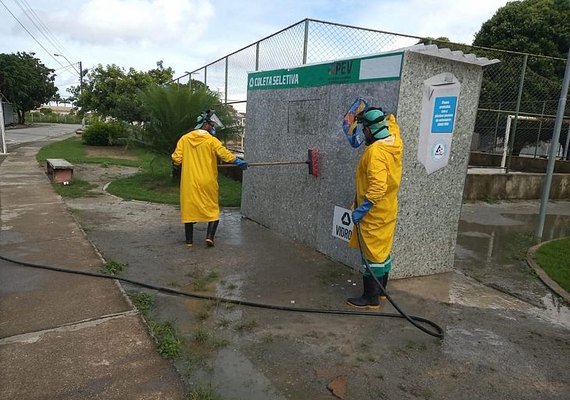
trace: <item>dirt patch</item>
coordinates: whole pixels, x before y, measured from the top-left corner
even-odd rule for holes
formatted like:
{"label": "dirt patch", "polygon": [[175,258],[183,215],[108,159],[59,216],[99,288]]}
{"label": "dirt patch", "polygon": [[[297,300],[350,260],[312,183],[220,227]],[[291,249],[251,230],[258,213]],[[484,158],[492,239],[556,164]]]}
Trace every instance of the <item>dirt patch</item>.
{"label": "dirt patch", "polygon": [[112,181],[134,175],[139,172],[139,169],[134,167],[114,166],[113,165],[104,167],[98,164],[75,164],[74,177],[96,185],[96,188],[91,191],[95,193],[106,194],[104,187]]}
{"label": "dirt patch", "polygon": [[88,156],[91,157],[102,157],[123,159],[132,160],[136,160],[137,158],[133,151],[127,148],[127,146],[88,146],[84,146]]}

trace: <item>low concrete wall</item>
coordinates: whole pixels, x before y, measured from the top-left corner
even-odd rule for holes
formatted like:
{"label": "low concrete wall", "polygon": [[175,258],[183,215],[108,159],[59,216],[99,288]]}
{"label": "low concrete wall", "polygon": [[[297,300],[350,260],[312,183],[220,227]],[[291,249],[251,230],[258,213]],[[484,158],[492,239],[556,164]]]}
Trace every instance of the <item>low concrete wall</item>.
{"label": "low concrete wall", "polygon": [[[543,158],[533,158],[516,156],[512,156],[511,160],[510,169],[514,171],[537,173],[544,173],[546,172],[548,160]],[[500,167],[502,158],[502,155],[479,152],[472,152],[470,153],[469,164],[470,166],[493,167]],[[555,163],[554,173],[570,173],[570,161],[566,160],[557,160]]]}
{"label": "low concrete wall", "polygon": [[[488,199],[505,200],[521,200],[540,199],[542,192],[545,174],[527,174],[515,173],[513,174],[468,174],[465,187],[464,196],[464,200],[484,200]],[[550,199],[559,200],[566,200],[570,199],[570,174],[554,174],[550,194]]]}

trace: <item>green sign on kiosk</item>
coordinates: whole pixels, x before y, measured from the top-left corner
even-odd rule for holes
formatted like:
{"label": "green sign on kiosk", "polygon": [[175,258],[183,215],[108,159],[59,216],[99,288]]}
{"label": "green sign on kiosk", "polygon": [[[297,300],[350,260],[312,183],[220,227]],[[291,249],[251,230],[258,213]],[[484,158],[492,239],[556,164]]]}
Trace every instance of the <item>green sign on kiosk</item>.
{"label": "green sign on kiosk", "polygon": [[336,61],[329,63],[310,65],[295,68],[253,72],[248,74],[248,90],[268,90],[315,87],[328,85],[393,80],[400,80],[403,56],[403,52],[396,52],[368,57]]}

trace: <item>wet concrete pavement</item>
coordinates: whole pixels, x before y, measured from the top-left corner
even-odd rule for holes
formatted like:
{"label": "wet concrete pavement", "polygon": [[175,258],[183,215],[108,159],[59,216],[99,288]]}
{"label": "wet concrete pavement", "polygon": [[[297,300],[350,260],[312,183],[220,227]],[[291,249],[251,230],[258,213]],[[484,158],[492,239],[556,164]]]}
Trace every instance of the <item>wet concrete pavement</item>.
{"label": "wet concrete pavement", "polygon": [[[144,321],[126,297],[122,288],[116,282],[23,267],[0,259],[0,399],[183,399],[184,391],[179,376],[172,366],[157,354],[153,340],[149,335]],[[10,155],[0,163],[0,255],[32,263],[58,266],[74,270],[98,272],[103,264],[103,260],[89,241],[58,195],[54,192],[48,179],[35,160],[35,156],[41,144],[12,146]]]}
{"label": "wet concrete pavement", "polygon": [[[174,322],[185,339],[185,356],[176,363],[190,389],[209,383],[225,399],[333,399],[327,386],[337,381],[346,391],[345,399],[463,399],[467,390],[471,399],[566,399],[570,393],[570,376],[568,369],[570,320],[568,308],[530,273],[523,256],[528,248],[538,204],[533,202],[464,204],[454,273],[395,281],[390,284],[391,294],[406,311],[432,320],[444,327],[446,338],[441,342],[424,334],[403,321],[391,319],[303,314],[231,306],[152,293],[157,297],[151,318]],[[298,307],[345,309],[344,299],[361,291],[359,276],[350,269],[241,216],[238,210],[223,210],[215,248],[205,247],[205,224],[196,226],[194,248],[185,248],[177,207],[122,200],[106,194],[99,197],[68,200],[67,204],[105,258],[128,264],[125,277],[184,290],[270,304]],[[569,234],[570,202],[557,202],[550,205],[545,239]],[[103,183],[113,178],[110,170],[102,180],[97,167],[83,166],[83,179]],[[196,284],[205,276],[214,277],[205,288]],[[390,313],[394,309],[386,303],[382,309]]]}
{"label": "wet concrete pavement", "polygon": [[[570,326],[570,314],[567,307],[539,280],[534,275],[526,263],[527,250],[533,243],[533,235],[538,219],[537,202],[522,202],[508,203],[491,204],[486,203],[470,204],[464,205],[459,227],[458,244],[456,251],[456,267],[464,273],[485,285],[501,291],[543,310],[542,316],[550,313],[552,319]],[[570,235],[570,204],[566,202],[550,202],[542,241],[546,241]]]}
{"label": "wet concrete pavement", "polygon": [[[148,318],[154,321],[171,321],[184,339],[184,354],[174,363],[188,391],[209,387],[224,399],[333,399],[330,388],[346,399],[567,399],[570,395],[570,374],[567,361],[570,356],[570,323],[567,309],[530,273],[523,258],[539,204],[531,202],[463,205],[454,273],[391,282],[388,290],[405,311],[434,320],[446,330],[443,342],[426,335],[402,320],[354,316],[341,316],[274,311],[171,296],[147,290],[156,300]],[[196,226],[194,248],[185,247],[177,207],[117,199],[102,190],[106,182],[135,171],[81,164],[76,170],[77,177],[97,184],[99,196],[66,200],[66,205],[104,259],[128,264],[122,276],[151,283],[199,293],[285,306],[348,310],[343,299],[361,292],[360,277],[349,268],[240,216],[239,210],[223,210],[215,248],[205,247],[205,224]],[[570,201],[550,204],[545,239],[569,234]],[[31,279],[29,270],[12,266],[20,280]],[[143,291],[131,285],[123,285],[127,291]],[[383,311],[394,311],[390,305],[383,303]],[[36,246],[27,245],[31,254]],[[44,262],[58,262],[44,257]],[[35,262],[42,260],[40,251]],[[115,371],[120,378],[125,372]]]}

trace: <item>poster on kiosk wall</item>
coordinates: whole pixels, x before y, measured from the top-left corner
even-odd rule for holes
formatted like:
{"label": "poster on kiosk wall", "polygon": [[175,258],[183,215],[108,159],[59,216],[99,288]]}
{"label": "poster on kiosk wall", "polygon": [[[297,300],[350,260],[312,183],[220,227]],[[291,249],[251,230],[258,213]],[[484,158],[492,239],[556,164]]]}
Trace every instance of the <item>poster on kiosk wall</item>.
{"label": "poster on kiosk wall", "polygon": [[461,84],[452,73],[442,73],[425,80],[423,85],[422,108],[420,127],[420,134],[417,158],[424,166],[428,175],[448,165],[456,117],[459,93]]}

